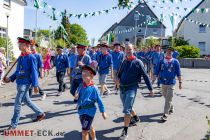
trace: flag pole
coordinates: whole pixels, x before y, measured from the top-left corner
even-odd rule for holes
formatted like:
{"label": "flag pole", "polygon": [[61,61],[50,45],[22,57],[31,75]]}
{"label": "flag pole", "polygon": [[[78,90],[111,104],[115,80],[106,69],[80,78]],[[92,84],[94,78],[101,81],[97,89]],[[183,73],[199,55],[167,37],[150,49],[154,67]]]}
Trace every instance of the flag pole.
{"label": "flag pole", "polygon": [[38,15],[38,7],[36,10],[36,18],[35,31],[35,42],[37,39],[37,27]]}

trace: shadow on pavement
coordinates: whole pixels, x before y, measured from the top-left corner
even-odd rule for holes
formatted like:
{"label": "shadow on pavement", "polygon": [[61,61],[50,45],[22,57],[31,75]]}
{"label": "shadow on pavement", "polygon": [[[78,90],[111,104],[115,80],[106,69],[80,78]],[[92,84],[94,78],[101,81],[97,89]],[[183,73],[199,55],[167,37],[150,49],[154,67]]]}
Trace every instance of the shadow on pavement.
{"label": "shadow on pavement", "polygon": [[[160,123],[163,121],[161,121],[159,117],[159,119],[155,119],[154,117],[158,117],[162,116],[162,113],[157,113],[159,114],[155,114],[147,115],[139,116],[140,120],[141,120],[140,123],[143,122],[156,122]],[[121,117],[114,119],[113,122],[118,123],[122,123],[124,120],[124,118],[122,117]]]}

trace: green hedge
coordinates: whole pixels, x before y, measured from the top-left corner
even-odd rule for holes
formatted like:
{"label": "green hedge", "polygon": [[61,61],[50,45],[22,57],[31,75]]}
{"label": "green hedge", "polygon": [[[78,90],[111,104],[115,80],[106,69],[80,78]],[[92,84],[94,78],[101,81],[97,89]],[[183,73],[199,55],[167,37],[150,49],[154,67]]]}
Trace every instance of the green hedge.
{"label": "green hedge", "polygon": [[185,45],[181,46],[178,46],[174,48],[180,53],[179,57],[182,58],[196,58],[200,57],[200,49],[197,47],[189,45]]}

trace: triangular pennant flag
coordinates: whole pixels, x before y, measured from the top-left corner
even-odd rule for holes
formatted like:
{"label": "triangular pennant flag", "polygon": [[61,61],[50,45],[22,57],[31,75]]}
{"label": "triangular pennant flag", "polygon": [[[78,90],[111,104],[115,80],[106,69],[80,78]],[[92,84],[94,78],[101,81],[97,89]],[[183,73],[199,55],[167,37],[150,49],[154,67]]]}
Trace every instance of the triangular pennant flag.
{"label": "triangular pennant flag", "polygon": [[34,8],[35,6],[38,10],[40,8],[40,4],[39,0],[34,0]]}
{"label": "triangular pennant flag", "polygon": [[53,20],[57,20],[55,14],[55,10],[57,9],[53,8],[52,7],[52,11],[53,13],[52,18]]}
{"label": "triangular pennant flag", "polygon": [[157,6],[152,6],[154,8]]}
{"label": "triangular pennant flag", "polygon": [[85,13],[84,16],[85,18],[89,15]]}
{"label": "triangular pennant flag", "polygon": [[173,4],[173,0],[169,0],[172,2]]}
{"label": "triangular pennant flag", "polygon": [[73,17],[72,16],[72,14],[69,14],[69,18]]}
{"label": "triangular pennant flag", "polygon": [[46,8],[47,7],[47,3],[45,2],[43,2],[43,7]]}
{"label": "triangular pennant flag", "polygon": [[206,8],[205,10],[207,14],[208,13],[209,9],[210,8]]}
{"label": "triangular pennant flag", "polygon": [[188,8],[184,8],[185,12],[187,9]]}
{"label": "triangular pennant flag", "polygon": [[100,11],[98,11],[99,16],[102,12]]}
{"label": "triangular pennant flag", "polygon": [[204,13],[205,9],[206,8],[201,8],[201,13]]}
{"label": "triangular pennant flag", "polygon": [[94,13],[93,11],[92,16],[95,16],[95,12]]}
{"label": "triangular pennant flag", "polygon": [[182,0],[179,1],[182,3]]}
{"label": "triangular pennant flag", "polygon": [[78,16],[77,14],[78,19],[81,19],[79,18],[83,15],[81,14],[79,14]]}
{"label": "triangular pennant flag", "polygon": [[172,26],[173,31],[174,29],[174,16],[173,15],[169,15],[171,24]]}
{"label": "triangular pennant flag", "polygon": [[198,14],[200,10],[200,9],[198,7],[196,10]]}

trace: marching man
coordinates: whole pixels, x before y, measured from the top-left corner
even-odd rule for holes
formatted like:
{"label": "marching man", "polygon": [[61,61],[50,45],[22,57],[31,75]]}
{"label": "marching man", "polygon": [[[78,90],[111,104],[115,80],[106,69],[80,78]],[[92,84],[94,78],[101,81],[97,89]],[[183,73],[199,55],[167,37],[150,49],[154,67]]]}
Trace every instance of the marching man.
{"label": "marching man", "polygon": [[8,130],[14,129],[17,127],[20,116],[21,106],[22,102],[24,102],[36,113],[37,117],[37,118],[33,120],[34,122],[43,120],[45,118],[45,114],[37,105],[32,102],[29,96],[29,89],[31,85],[34,87],[34,92],[37,93],[39,92],[38,87],[39,85],[38,80],[37,63],[36,59],[32,53],[31,55],[30,48],[30,40],[18,37],[19,50],[21,51],[21,54],[17,61],[17,65],[16,70],[10,77],[6,77],[4,78],[4,82],[7,83],[12,82],[16,80],[17,88],[17,93],[15,101],[14,109],[14,113],[11,121],[11,125],[9,126]]}
{"label": "marching man", "polygon": [[169,114],[173,113],[174,109],[172,104],[172,100],[174,92],[176,81],[176,76],[178,77],[179,83],[179,89],[182,89],[182,85],[181,74],[180,65],[178,60],[172,57],[172,56],[174,49],[169,47],[166,51],[166,55],[164,59],[157,66],[154,73],[154,77],[153,82],[154,82],[159,74],[160,82],[162,85],[162,93],[165,99],[164,113],[162,117],[161,118],[162,121],[167,121],[168,115]]}
{"label": "marching man", "polygon": [[58,45],[56,49],[57,51],[57,57],[56,55],[54,64],[56,67],[56,72],[57,82],[59,83],[59,87],[57,96],[59,96],[63,93],[61,92],[65,92],[66,86],[65,81],[64,83],[64,78],[66,73],[66,69],[67,71],[68,76],[70,73],[70,69],[68,56],[67,55],[63,53],[63,47]]}
{"label": "marching man", "polygon": [[142,61],[138,59],[133,55],[134,51],[133,45],[129,43],[128,43],[125,49],[126,57],[118,71],[118,76],[120,84],[120,97],[123,105],[124,121],[124,128],[120,137],[120,140],[126,140],[128,136],[128,128],[131,121],[131,116],[132,114],[132,121],[137,122],[139,122],[140,121],[136,113],[133,108],[133,106],[137,92],[138,86],[139,81],[140,83],[140,78],[143,76],[145,82],[150,92],[150,96],[153,96],[153,90],[152,85],[150,81],[150,79],[144,68]]}

